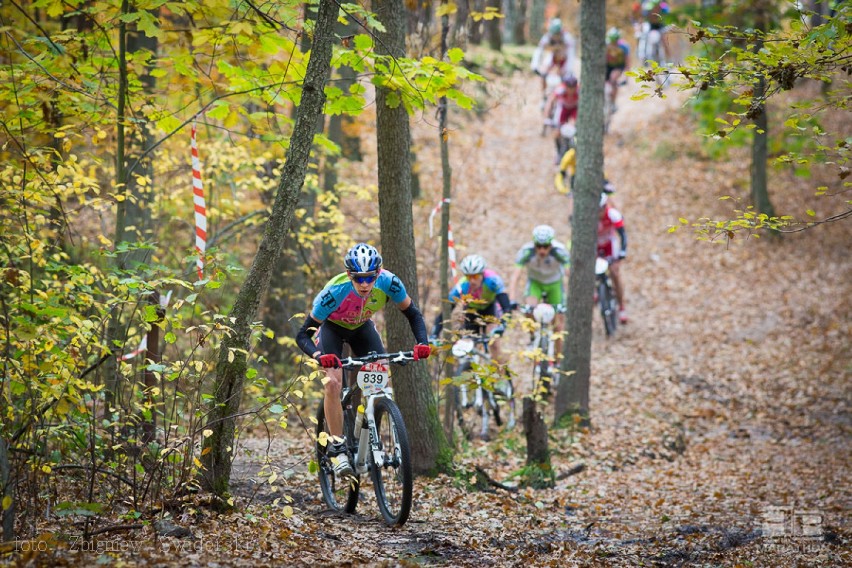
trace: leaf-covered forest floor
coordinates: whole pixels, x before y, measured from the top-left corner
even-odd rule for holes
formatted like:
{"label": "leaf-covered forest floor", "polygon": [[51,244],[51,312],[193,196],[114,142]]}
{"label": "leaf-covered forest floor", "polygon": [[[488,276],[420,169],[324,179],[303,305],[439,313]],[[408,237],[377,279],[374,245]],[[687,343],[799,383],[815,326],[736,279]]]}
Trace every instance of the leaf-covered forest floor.
{"label": "leaf-covered forest floor", "polygon": [[[324,508],[316,479],[306,471],[313,447],[299,426],[242,441],[234,474],[237,513],[218,514],[205,507],[188,508],[173,520],[191,532],[187,538],[156,537],[152,529],[104,537],[101,556],[88,552],[19,556],[20,563],[87,564],[98,559],[131,564],[317,566],[346,565],[403,566],[654,566],[837,566],[852,563],[849,478],[852,450],[850,304],[852,226],[847,220],[776,239],[735,239],[727,245],[698,241],[688,229],[668,233],[678,219],[730,214],[731,202],[717,200],[721,195],[748,196],[748,151],[737,151],[723,161],[705,160],[681,95],[670,90],[666,100],[631,101],[625,87],[606,144],[606,171],[617,187],[616,200],[627,221],[630,255],[623,268],[631,321],[607,341],[598,318],[594,318],[590,430],[552,430],[550,440],[557,480],[553,490],[471,488],[469,474],[416,479],[414,511],[405,527],[391,530],[382,523],[367,479],[356,516],[337,516]],[[553,191],[553,141],[540,136],[538,83],[521,73],[488,85],[487,111],[477,118],[451,115],[450,153],[453,164],[453,226],[459,257],[478,251],[507,278],[516,251],[535,224],[550,223],[566,241],[570,233],[567,198]],[[430,114],[413,119],[423,195],[416,212],[422,300],[429,319],[437,308],[436,239],[429,239],[426,220],[441,191],[437,123]],[[526,457],[521,427],[494,435],[492,442],[466,442],[457,457],[462,472],[481,467],[492,479],[511,486]],[[777,209],[803,211],[816,183],[775,173],[772,194]],[[375,170],[374,143],[365,139],[366,160],[349,168],[348,179],[369,183]],[[280,476],[274,487],[256,474],[268,457]],[[505,348],[521,348],[521,332],[511,330],[504,341]],[[521,391],[530,387],[518,362]]]}

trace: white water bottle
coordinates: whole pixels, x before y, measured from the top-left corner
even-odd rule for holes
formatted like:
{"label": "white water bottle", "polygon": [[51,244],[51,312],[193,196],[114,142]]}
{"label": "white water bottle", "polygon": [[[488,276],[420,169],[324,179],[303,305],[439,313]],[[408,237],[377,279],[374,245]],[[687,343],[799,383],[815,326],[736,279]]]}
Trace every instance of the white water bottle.
{"label": "white water bottle", "polygon": [[354,433],[354,439],[357,440],[360,438],[360,434],[363,426],[364,416],[364,407],[360,404],[357,409],[356,417],[355,421],[353,435]]}

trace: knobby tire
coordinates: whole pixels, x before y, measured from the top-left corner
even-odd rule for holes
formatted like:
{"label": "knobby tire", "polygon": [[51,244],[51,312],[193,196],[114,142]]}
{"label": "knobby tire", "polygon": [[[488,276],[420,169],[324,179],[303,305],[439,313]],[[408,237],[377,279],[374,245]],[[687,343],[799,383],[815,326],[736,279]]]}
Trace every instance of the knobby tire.
{"label": "knobby tire", "polygon": [[[328,445],[324,446],[319,443],[319,437],[322,432],[327,432],[327,426],[324,411],[324,400],[320,399],[316,416],[317,420],[316,431],[317,440],[316,445],[316,457],[319,468],[318,473],[321,490],[325,502],[332,510],[349,514],[354,513],[358,503],[360,486],[359,480],[357,476],[351,479],[338,479],[334,473],[331,458],[327,456]],[[354,409],[344,410],[344,431],[349,445],[358,442],[353,440],[354,416]]]}
{"label": "knobby tire", "polygon": [[375,463],[374,452],[370,453],[371,466],[370,470],[379,508],[386,523],[392,526],[402,526],[407,520],[411,511],[413,487],[413,473],[408,435],[401,413],[395,402],[387,398],[377,398],[374,409],[376,430],[386,463]]}

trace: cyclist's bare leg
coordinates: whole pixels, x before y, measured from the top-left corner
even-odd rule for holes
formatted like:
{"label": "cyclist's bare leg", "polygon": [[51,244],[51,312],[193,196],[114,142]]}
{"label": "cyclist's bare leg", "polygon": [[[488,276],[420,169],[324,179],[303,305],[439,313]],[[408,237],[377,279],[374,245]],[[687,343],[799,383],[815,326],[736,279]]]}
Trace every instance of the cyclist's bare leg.
{"label": "cyclist's bare leg", "polygon": [[562,338],[560,334],[564,329],[565,317],[564,313],[556,313],[554,320],[554,331],[557,337],[554,341],[554,354],[555,362],[561,358],[562,354]]}
{"label": "cyclist's bare leg", "polygon": [[620,261],[611,263],[609,269],[614,291],[620,308],[625,308],[623,297],[623,289],[620,276]]}
{"label": "cyclist's bare leg", "polygon": [[611,91],[610,95],[612,104],[614,105],[617,98],[618,87],[622,74],[622,69],[613,69],[610,74],[609,80],[611,87]]}
{"label": "cyclist's bare leg", "polygon": [[327,428],[330,435],[339,437],[343,437],[343,415],[341,403],[342,380],[343,374],[342,369],[326,369],[326,373],[328,380],[324,386],[324,409]]}

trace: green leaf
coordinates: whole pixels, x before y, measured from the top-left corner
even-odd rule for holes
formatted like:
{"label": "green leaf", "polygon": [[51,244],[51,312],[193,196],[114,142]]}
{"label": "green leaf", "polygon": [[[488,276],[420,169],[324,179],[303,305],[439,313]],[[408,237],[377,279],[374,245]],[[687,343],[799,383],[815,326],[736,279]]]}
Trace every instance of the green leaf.
{"label": "green leaf", "polygon": [[807,211],[806,209],[806,214],[812,217],[816,216],[815,210],[809,209]]}
{"label": "green leaf", "polygon": [[167,332],[164,337],[165,341],[170,344],[174,344],[176,341],[176,335],[172,332]]}
{"label": "green leaf", "polygon": [[371,36],[364,34],[359,34],[354,37],[353,42],[356,49],[360,51],[365,51],[370,50],[373,46],[373,41]]}
{"label": "green leaf", "polygon": [[447,50],[447,55],[451,63],[456,64],[460,62],[464,57],[464,53],[462,49],[455,47]]}

